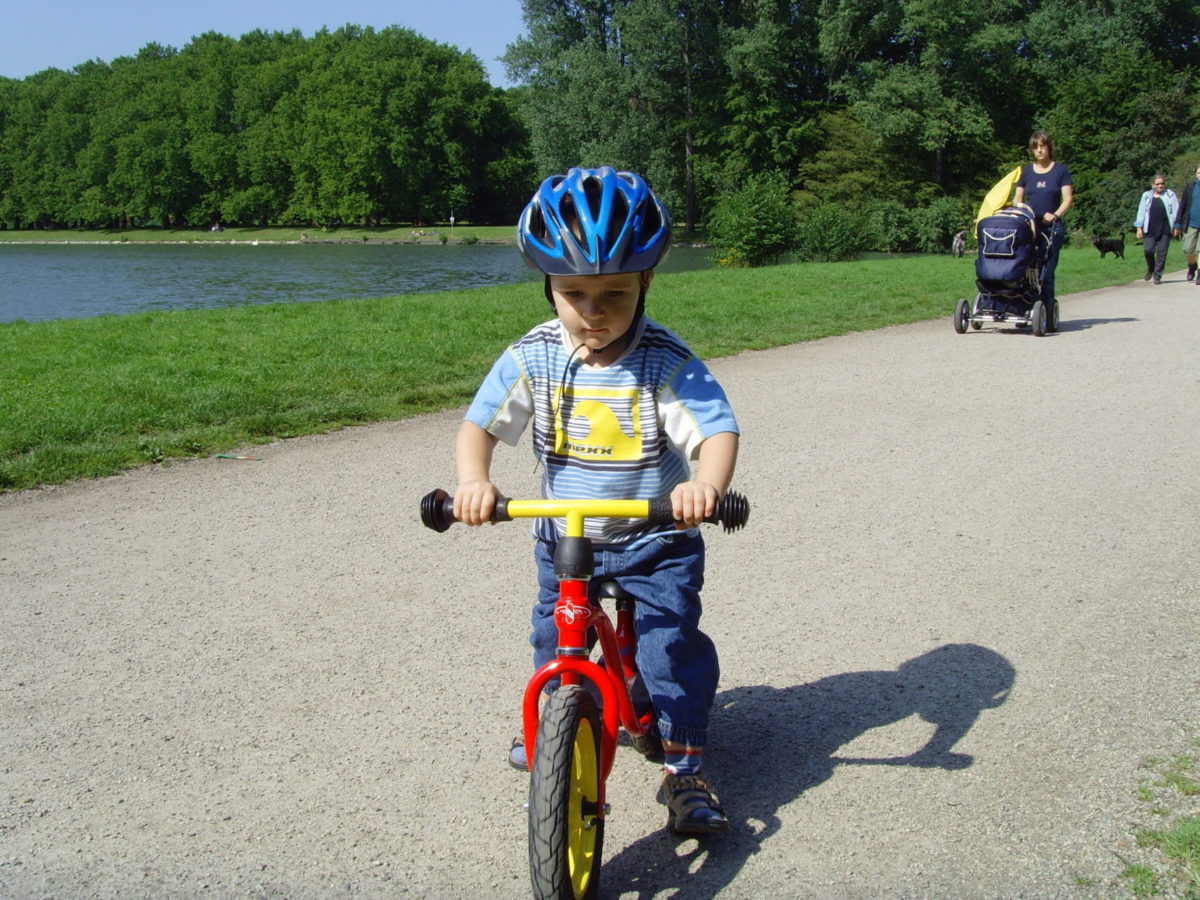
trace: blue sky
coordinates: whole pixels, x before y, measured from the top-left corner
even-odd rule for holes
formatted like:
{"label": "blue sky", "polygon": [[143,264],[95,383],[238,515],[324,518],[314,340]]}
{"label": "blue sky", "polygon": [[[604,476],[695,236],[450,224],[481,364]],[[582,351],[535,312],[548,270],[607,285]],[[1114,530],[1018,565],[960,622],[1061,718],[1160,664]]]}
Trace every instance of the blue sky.
{"label": "blue sky", "polygon": [[343,4],[326,0],[4,0],[0,5],[0,76],[23,78],[47,68],[68,69],[91,58],[109,61],[116,57],[132,55],[152,41],[179,49],[195,36],[211,30],[236,37],[258,28],[271,32],[298,29],[307,37],[325,25],[332,30],[348,23],[379,28],[391,25],[406,27],[434,41],[474,52],[485,67],[493,84],[506,87],[503,66],[496,58],[524,31],[520,0],[360,0]]}

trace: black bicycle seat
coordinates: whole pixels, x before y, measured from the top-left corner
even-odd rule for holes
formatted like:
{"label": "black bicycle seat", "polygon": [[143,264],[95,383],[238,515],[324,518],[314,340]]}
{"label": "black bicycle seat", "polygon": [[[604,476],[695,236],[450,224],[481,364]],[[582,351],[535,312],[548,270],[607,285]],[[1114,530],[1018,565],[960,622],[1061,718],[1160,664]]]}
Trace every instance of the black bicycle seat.
{"label": "black bicycle seat", "polygon": [[598,585],[597,590],[598,596],[608,598],[615,600],[623,600],[636,601],[637,598],[624,589],[619,583],[613,580],[605,580]]}

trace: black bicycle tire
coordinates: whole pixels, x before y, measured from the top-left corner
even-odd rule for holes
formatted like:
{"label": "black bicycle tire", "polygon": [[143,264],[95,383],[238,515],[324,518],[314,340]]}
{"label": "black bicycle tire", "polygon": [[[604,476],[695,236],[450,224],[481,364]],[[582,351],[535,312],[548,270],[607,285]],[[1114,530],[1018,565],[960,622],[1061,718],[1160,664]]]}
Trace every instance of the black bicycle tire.
{"label": "black bicycle tire", "polygon": [[[600,715],[594,700],[583,686],[562,686],[553,693],[542,711],[530,777],[529,804],[529,856],[531,883],[535,900],[592,900],[597,894],[603,843],[604,820],[598,809],[583,811],[591,826],[587,829],[578,816],[572,816],[572,792],[579,788],[581,773],[586,780],[581,783],[594,804],[600,781]],[[586,832],[595,832],[589,858],[582,860],[587,870],[574,873],[571,857],[572,834],[591,841]],[[575,749],[577,741],[584,741],[582,757],[595,767],[590,775],[576,771]]]}

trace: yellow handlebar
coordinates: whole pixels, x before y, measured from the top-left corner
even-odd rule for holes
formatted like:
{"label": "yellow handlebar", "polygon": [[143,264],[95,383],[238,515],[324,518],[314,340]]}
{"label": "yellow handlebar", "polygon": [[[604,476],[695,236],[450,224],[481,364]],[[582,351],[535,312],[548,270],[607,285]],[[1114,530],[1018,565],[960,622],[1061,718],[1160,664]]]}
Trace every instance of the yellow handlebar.
{"label": "yellow handlebar", "polygon": [[[564,500],[500,500],[492,517],[494,521],[505,521],[517,518],[565,518],[567,525],[567,536],[582,536],[585,518],[642,518],[664,524],[674,521],[669,498],[660,498],[653,500],[610,500],[588,499]],[[453,510],[453,497],[443,490],[437,488],[421,500],[421,519],[427,527],[440,532],[445,531],[456,521]],[[746,523],[749,513],[749,504],[745,497],[735,492],[728,492],[719,502],[716,515],[706,521],[722,524],[726,531],[738,530]]]}
{"label": "yellow handlebar", "polygon": [[578,537],[584,534],[584,519],[589,518],[647,518],[651,516],[650,501],[626,500],[508,500],[505,506],[507,518],[564,518],[566,522],[565,536]]}

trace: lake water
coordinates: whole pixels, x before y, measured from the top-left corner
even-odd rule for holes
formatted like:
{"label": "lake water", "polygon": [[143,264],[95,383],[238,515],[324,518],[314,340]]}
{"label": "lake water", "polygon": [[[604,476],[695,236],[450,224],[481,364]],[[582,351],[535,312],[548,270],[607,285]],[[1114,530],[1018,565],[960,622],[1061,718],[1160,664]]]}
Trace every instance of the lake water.
{"label": "lake water", "polygon": [[[414,244],[356,245],[223,244],[200,242],[189,244],[0,244],[0,322],[80,318],[155,310],[224,307],[255,304],[380,297],[539,281],[542,276],[525,266],[515,245]],[[675,247],[660,271],[678,271],[708,267],[708,251],[701,248]]]}

